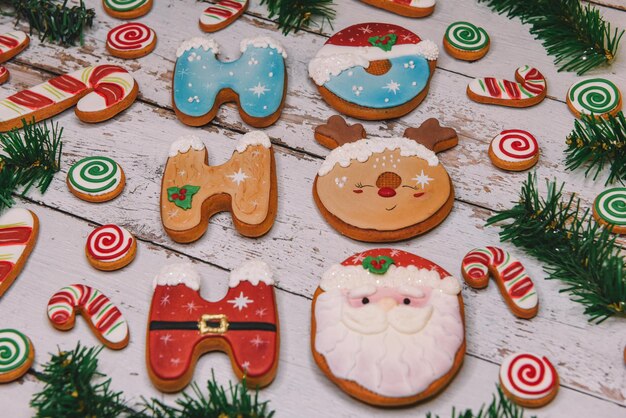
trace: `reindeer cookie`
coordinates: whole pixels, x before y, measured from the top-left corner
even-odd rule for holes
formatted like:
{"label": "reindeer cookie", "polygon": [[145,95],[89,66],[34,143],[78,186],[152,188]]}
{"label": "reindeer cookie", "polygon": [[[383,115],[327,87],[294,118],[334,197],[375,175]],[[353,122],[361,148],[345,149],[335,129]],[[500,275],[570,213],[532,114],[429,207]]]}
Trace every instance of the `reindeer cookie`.
{"label": "reindeer cookie", "polygon": [[[29,44],[30,39],[28,35],[21,31],[11,31],[0,35],[0,63],[4,63],[18,54],[26,48]],[[0,66],[0,84],[5,83],[9,77],[9,71],[4,66]]]}
{"label": "reindeer cookie", "polygon": [[267,233],[274,223],[277,207],[277,184],[273,151],[269,138],[262,131],[254,131],[246,134],[241,138],[231,159],[220,166],[208,166],[208,154],[204,145],[198,138],[191,136],[182,138],[172,144],[164,174],[161,193],[161,216],[163,225],[167,233],[174,241],[186,243],[199,239],[206,231],[210,217],[217,212],[228,211],[232,213],[234,225],[241,234],[250,237],[257,237]]}
{"label": "reindeer cookie", "polygon": [[436,119],[429,119],[418,128],[410,128],[405,131],[405,137],[360,139],[362,132],[360,128],[351,131],[349,127],[330,132],[329,127],[342,125],[337,118],[315,131],[319,142],[334,140],[337,147],[329,154],[319,170],[313,185],[313,196],[320,212],[330,225],[344,235],[357,240],[371,242],[391,242],[410,238],[426,232],[441,223],[451,211],[454,199],[453,184],[446,170],[439,162],[436,153],[451,148],[457,144],[458,138],[454,129],[441,127]]}
{"label": "reindeer cookie", "polygon": [[260,261],[249,261],[231,272],[228,291],[222,301],[208,302],[200,294],[200,278],[189,264],[165,266],[154,281],[154,292],[149,317],[146,353],[149,374],[154,385],[163,392],[173,392],[181,390],[191,381],[198,358],[207,352],[222,351],[229,355],[234,372],[241,381],[245,374],[247,386],[260,387],[268,385],[274,379],[278,363],[279,347],[278,316],[274,293],[272,273],[268,265]]}

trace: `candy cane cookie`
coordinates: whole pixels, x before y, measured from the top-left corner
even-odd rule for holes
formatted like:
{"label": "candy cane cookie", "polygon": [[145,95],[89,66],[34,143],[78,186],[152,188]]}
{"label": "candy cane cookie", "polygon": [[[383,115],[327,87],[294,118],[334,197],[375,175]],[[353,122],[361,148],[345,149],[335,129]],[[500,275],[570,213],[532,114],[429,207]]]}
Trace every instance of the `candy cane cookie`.
{"label": "candy cane cookie", "polygon": [[547,91],[547,83],[545,77],[535,68],[526,65],[517,69],[515,74],[516,82],[489,77],[483,78],[477,78],[470,82],[467,88],[467,94],[470,99],[479,103],[500,105],[510,107],[529,107],[538,104],[545,98]]}
{"label": "candy cane cookie", "polygon": [[536,164],[539,158],[539,147],[537,141],[533,135],[526,131],[517,129],[512,129],[503,131],[492,140],[489,149],[489,156],[492,162],[495,166],[504,170],[513,171],[521,171],[529,169]]}
{"label": "candy cane cookie", "polygon": [[34,360],[35,351],[31,341],[25,334],[13,329],[0,329],[0,383],[10,382],[16,380],[22,376],[28,371]]}
{"label": "candy cane cookie", "polygon": [[585,78],[574,83],[569,89],[567,95],[567,105],[574,115],[579,118],[583,115],[593,115],[597,117],[606,117],[609,115],[615,116],[622,108],[622,98],[621,93],[615,84],[608,79],[600,78]]}
{"label": "candy cane cookie", "polygon": [[403,16],[415,18],[419,18],[428,16],[433,13],[436,4],[436,0],[361,0],[362,2],[397,14]]}
{"label": "candy cane cookie", "polygon": [[204,10],[200,18],[199,23],[200,28],[205,32],[216,32],[226,27],[232,23],[244,13],[248,6],[248,0],[221,0]]}
{"label": "candy cane cookie", "polygon": [[109,271],[121,269],[130,263],[135,258],[137,245],[135,237],[126,229],[112,224],[97,227],[88,237],[85,250],[88,261],[91,265],[98,270]]}
{"label": "candy cane cookie", "polygon": [[505,358],[500,368],[500,384],[504,394],[516,403],[524,407],[534,408],[544,406],[553,400],[557,393],[559,388],[559,376],[551,362],[544,356],[540,356],[529,353],[516,353]]}
{"label": "candy cane cookie", "polygon": [[148,13],[151,9],[153,4],[153,0],[103,0],[103,7],[106,13],[111,16],[120,19],[125,19],[125,20],[138,18]]}
{"label": "candy cane cookie", "polygon": [[0,101],[0,131],[4,132],[22,126],[22,119],[40,121],[51,117],[75,105],[75,114],[81,121],[91,123],[100,122],[111,118],[129,107],[137,97],[138,91],[138,86],[133,77],[124,69],[118,66],[110,65],[99,65],[85,68],[74,72],[56,77],[34,87],[14,94]]}
{"label": "candy cane cookie", "polygon": [[71,167],[67,176],[66,182],[70,192],[80,199],[91,202],[103,202],[111,200],[118,196],[124,188],[125,184],[125,175],[121,167],[113,160],[109,158],[100,156],[83,158]]}
{"label": "candy cane cookie", "polygon": [[446,30],[443,42],[444,48],[449,54],[455,58],[466,61],[475,61],[485,56],[489,49],[490,45],[490,38],[486,31],[482,28],[476,26],[468,22],[460,21],[451,24]]}
{"label": "candy cane cookie", "polygon": [[[18,54],[26,48],[29,44],[30,39],[28,35],[21,31],[12,31],[0,35],[0,63],[4,63]],[[0,84],[5,83],[9,77],[9,71],[4,66],[0,66]]]}
{"label": "candy cane cookie", "polygon": [[23,268],[34,246],[38,236],[39,222],[37,216],[32,212],[26,209],[20,208],[11,208],[0,217],[0,298],[15,280]]}
{"label": "candy cane cookie", "polygon": [[118,26],[109,31],[107,38],[106,47],[110,54],[117,57],[125,59],[133,59],[142,57],[147,55],[155,49],[157,40],[156,34],[154,30],[143,24],[138,22],[130,22]]}
{"label": "candy cane cookie", "polygon": [[63,288],[53,295],[48,303],[47,311],[49,320],[56,329],[66,331],[74,328],[76,312],[81,314],[87,321],[91,329],[102,343],[112,349],[121,349],[127,346],[129,339],[129,331],[127,323],[119,309],[111,302],[109,298],[96,289],[85,285],[75,284]]}
{"label": "candy cane cookie", "polygon": [[593,207],[593,215],[598,223],[609,227],[613,233],[620,234],[626,234],[626,188],[622,187],[616,187],[605,190],[596,197]]}
{"label": "candy cane cookie", "polygon": [[488,285],[490,274],[496,281],[501,293],[512,312],[520,318],[529,319],[535,316],[538,310],[538,298],[534,284],[521,263],[506,251],[496,247],[488,246],[486,247],[473,249],[465,256],[462,262],[462,273],[465,280],[472,288],[479,289],[484,288]]}

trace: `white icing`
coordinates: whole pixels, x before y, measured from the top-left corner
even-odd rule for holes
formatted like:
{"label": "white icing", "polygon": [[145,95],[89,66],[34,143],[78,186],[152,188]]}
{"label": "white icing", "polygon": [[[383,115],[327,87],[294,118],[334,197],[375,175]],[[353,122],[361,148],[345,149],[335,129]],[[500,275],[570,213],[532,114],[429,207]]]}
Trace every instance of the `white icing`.
{"label": "white icing", "polygon": [[153,285],[154,289],[158,286],[174,286],[182,284],[191,289],[197,291],[200,289],[200,277],[195,270],[192,264],[188,263],[181,263],[177,264],[173,264],[164,266],[154,280]]}
{"label": "white icing", "polygon": [[436,0],[413,0],[409,3],[411,7],[422,8],[429,8],[435,6],[436,2]]}
{"label": "white icing", "polygon": [[269,37],[261,36],[253,38],[246,38],[241,41],[240,45],[240,49],[243,54],[249,45],[257,48],[271,48],[275,49],[279,53],[286,59],[287,58],[287,54],[285,50],[281,44],[277,41]]}
{"label": "white icing", "polygon": [[394,150],[399,149],[401,156],[406,157],[415,156],[426,160],[429,166],[437,166],[439,161],[435,153],[432,151],[410,139],[399,137],[391,138],[369,138],[346,144],[331,151],[322,164],[318,172],[319,177],[327,174],[338,164],[342,167],[348,167],[355,160],[359,162],[365,162],[374,154],[383,152],[386,150]]}
{"label": "white icing", "polygon": [[316,84],[321,85],[325,84],[333,76],[339,75],[344,70],[357,66],[368,68],[370,63],[374,61],[391,59],[411,55],[418,55],[422,56],[428,60],[437,60],[439,52],[438,48],[434,42],[427,40],[423,40],[416,44],[410,44],[394,45],[390,51],[385,51],[382,49],[374,46],[358,47],[327,44],[323,46],[309,64],[309,74]]}
{"label": "white icing", "polygon": [[0,216],[0,227],[9,225],[16,226],[23,226],[34,227],[34,219],[33,215],[29,210],[21,208],[11,208],[5,213]]}
{"label": "white icing", "polygon": [[262,131],[252,131],[247,133],[240,138],[237,144],[236,150],[240,153],[242,153],[246,150],[248,146],[260,145],[266,148],[271,148],[271,143],[269,137]]}
{"label": "white icing", "polygon": [[415,266],[398,267],[394,265],[390,266],[389,270],[384,274],[375,274],[359,265],[357,266],[344,266],[340,264],[335,264],[328,270],[324,274],[319,286],[322,290],[327,291],[335,289],[358,289],[364,286],[389,287],[396,288],[408,287],[413,288],[422,286],[440,290],[443,294],[456,295],[462,290],[459,281],[451,276],[446,277],[442,279],[437,271],[426,269],[420,269]]}
{"label": "white icing", "polygon": [[[502,363],[500,369],[500,377],[503,387],[514,396],[523,399],[540,399],[545,398],[551,392],[555,385],[556,379],[552,369],[548,364],[543,356],[530,353],[515,353],[505,358]],[[517,358],[522,355],[533,356],[535,358]],[[539,374],[539,370],[543,365],[544,371],[543,375]],[[515,378],[513,383],[509,377],[509,372]],[[520,379],[520,373],[523,377],[523,380]]]}
{"label": "white icing", "polygon": [[273,273],[269,265],[262,261],[256,260],[252,260],[244,263],[231,271],[230,275],[229,286],[231,288],[237,287],[242,281],[247,281],[256,286],[261,282],[270,285],[274,285]]}
{"label": "white icing", "polygon": [[170,157],[174,157],[179,153],[183,154],[187,152],[192,148],[198,151],[205,149],[205,145],[203,143],[199,138],[194,135],[181,136],[177,141],[176,141],[171,144],[168,155]]}
{"label": "white icing", "polygon": [[213,39],[201,37],[194,37],[183,42],[179,47],[176,52],[177,59],[181,56],[187,51],[196,48],[203,48],[205,51],[212,50],[215,55],[219,54],[219,44]]}

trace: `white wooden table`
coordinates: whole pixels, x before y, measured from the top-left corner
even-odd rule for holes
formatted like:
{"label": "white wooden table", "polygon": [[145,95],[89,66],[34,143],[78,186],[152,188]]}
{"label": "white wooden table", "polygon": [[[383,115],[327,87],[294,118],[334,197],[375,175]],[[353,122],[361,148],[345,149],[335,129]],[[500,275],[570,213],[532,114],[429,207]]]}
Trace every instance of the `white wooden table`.
{"label": "white wooden table", "polygon": [[[547,177],[567,182],[566,191],[577,191],[587,206],[603,188],[604,177],[595,182],[578,172],[564,171],[565,138],[575,123],[565,104],[565,92],[578,76],[571,73],[558,73],[552,59],[519,21],[500,16],[472,0],[441,0],[430,18],[411,20],[349,0],[337,1],[335,27],[283,37],[258,1],[253,1],[248,12],[233,25],[215,34],[227,59],[237,58],[240,38],[266,34],[280,39],[288,52],[289,90],[283,115],[277,124],[267,129],[276,150],[280,208],[274,228],[262,239],[247,239],[236,234],[228,214],[212,218],[207,234],[196,243],[182,246],[171,241],[162,229],[159,212],[160,182],[170,143],[180,135],[194,133],[205,141],[213,164],[229,159],[237,139],[250,128],[242,123],[234,106],[223,107],[213,124],[194,129],[178,122],[171,108],[171,80],[177,46],[188,37],[202,36],[196,22],[206,4],[190,0],[155,0],[153,11],[139,20],[155,29],[159,38],[155,53],[134,62],[109,57],[104,43],[108,30],[120,22],[105,14],[98,0],[85,1],[98,12],[93,29],[87,31],[84,46],[66,49],[33,40],[29,48],[8,64],[12,80],[0,88],[3,97],[56,75],[94,64],[116,63],[132,71],[140,86],[140,98],[128,111],[105,123],[90,125],[82,123],[68,110],[56,119],[64,126],[63,166],[45,196],[33,194],[17,203],[36,212],[41,222],[39,241],[21,276],[0,301],[0,327],[17,327],[31,338],[38,352],[33,369],[39,370],[57,348],[72,349],[78,341],[89,346],[98,342],[80,317],[74,330],[64,333],[52,329],[46,318],[46,305],[50,296],[65,284],[84,283],[95,286],[120,304],[131,328],[131,343],[122,351],[103,350],[100,363],[101,370],[113,378],[112,389],[121,390],[133,401],[152,396],[171,401],[175,397],[162,395],[150,384],[145,365],[145,331],[154,275],[167,263],[193,261],[203,278],[204,296],[216,300],[226,293],[228,271],[247,259],[262,258],[271,264],[279,281],[277,294],[282,332],[279,370],[275,382],[260,393],[281,416],[423,416],[429,410],[449,417],[452,406],[476,408],[489,401],[496,388],[499,364],[506,354],[520,350],[545,353],[559,370],[562,388],[554,402],[534,413],[541,417],[614,417],[626,415],[626,373],[622,354],[626,341],[626,322],[613,318],[599,325],[589,324],[581,306],[558,292],[562,285],[542,279],[546,276],[538,262],[506,244],[525,264],[538,286],[541,307],[538,316],[529,321],[514,318],[494,285],[480,292],[464,287],[467,333],[467,353],[463,367],[448,388],[433,400],[404,410],[374,409],[350,398],[324,377],[312,360],[309,345],[310,300],[322,273],[331,265],[362,249],[375,247],[344,238],[330,228],[318,213],[311,195],[312,180],[327,151],[313,141],[312,128],[335,113],[320,97],[307,75],[307,64],[332,32],[362,21],[385,21],[400,24],[441,46],[444,30],[452,21],[467,20],[487,29],[492,39],[490,54],[474,64],[458,61],[441,52],[429,95],[417,110],[398,121],[365,123],[370,135],[390,136],[433,116],[459,132],[460,145],[440,156],[454,181],[457,197],[453,211],[443,224],[426,235],[395,245],[432,260],[459,277],[461,258],[473,246],[498,243],[497,227],[484,228],[485,220],[497,210],[511,207],[527,174],[504,173],[491,165],[486,152],[491,139],[505,127],[531,130],[540,142],[542,155],[536,169],[542,182]],[[472,103],[466,96],[465,87],[473,76],[513,77],[514,69],[523,64],[533,64],[547,76],[549,97],[536,107],[518,110]],[[64,182],[69,167],[81,157],[105,153],[116,160],[127,173],[127,185],[122,195],[108,204],[90,204],[72,197]],[[129,267],[114,273],[98,272],[89,266],[82,252],[87,234],[97,225],[116,222],[131,230],[139,240],[138,257]],[[0,386],[2,417],[30,417],[29,400],[43,385],[28,373],[21,381]],[[234,378],[227,356],[216,353],[201,358],[194,377],[203,386],[213,368],[220,383]],[[593,73],[610,78],[626,93],[626,38],[614,65]],[[600,0],[599,11],[616,26],[626,27],[626,0]],[[13,21],[2,17],[1,31],[13,29]]]}

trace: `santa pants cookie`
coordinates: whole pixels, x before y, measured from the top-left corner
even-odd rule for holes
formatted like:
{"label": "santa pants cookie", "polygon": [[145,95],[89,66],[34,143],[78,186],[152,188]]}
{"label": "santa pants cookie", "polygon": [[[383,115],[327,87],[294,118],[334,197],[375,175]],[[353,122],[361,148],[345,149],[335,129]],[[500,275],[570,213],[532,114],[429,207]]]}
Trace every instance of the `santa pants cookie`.
{"label": "santa pants cookie", "polygon": [[23,268],[34,246],[37,239],[39,227],[38,217],[32,212],[26,209],[18,208],[12,208],[0,216],[0,297],[4,294],[13,283]]}
{"label": "santa pants cookie", "polygon": [[28,371],[34,360],[35,351],[30,339],[19,331],[12,329],[0,329],[0,383],[10,382],[18,379]]}

